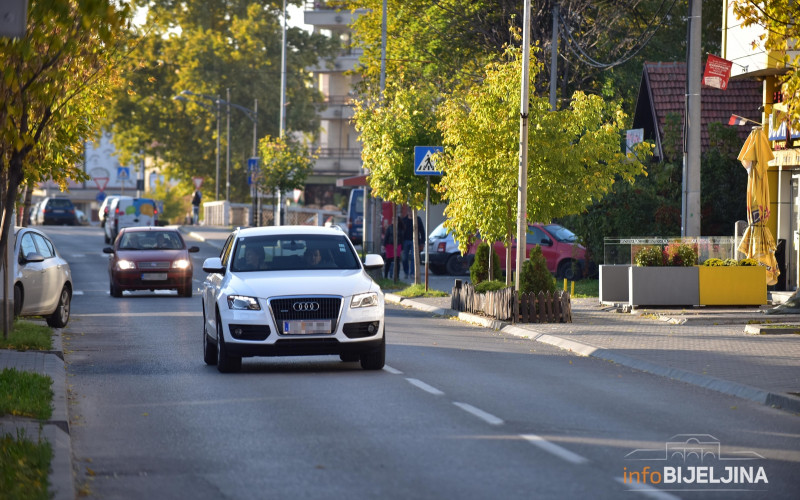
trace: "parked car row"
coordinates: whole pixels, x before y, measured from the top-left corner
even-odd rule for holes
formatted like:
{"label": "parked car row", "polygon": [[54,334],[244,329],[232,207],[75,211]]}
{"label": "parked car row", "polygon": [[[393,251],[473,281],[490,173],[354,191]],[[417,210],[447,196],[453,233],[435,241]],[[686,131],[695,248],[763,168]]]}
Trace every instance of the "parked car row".
{"label": "parked car row", "polygon": [[[547,263],[548,270],[557,277],[572,280],[582,278],[587,269],[586,256],[586,249],[578,243],[577,236],[569,230],[558,224],[542,224],[537,223],[528,225],[528,233],[526,237],[526,257],[529,257],[534,246],[539,245]],[[475,242],[469,246],[467,253],[462,256],[457,243],[442,223],[430,233],[428,240],[428,251],[431,271],[437,274],[463,275],[469,273],[469,269],[474,261],[474,254],[481,241],[478,237]],[[501,270],[506,268],[506,249],[502,242],[494,242],[494,250],[500,258]],[[512,244],[512,269],[516,264],[516,238]],[[424,252],[420,257],[424,263]]]}

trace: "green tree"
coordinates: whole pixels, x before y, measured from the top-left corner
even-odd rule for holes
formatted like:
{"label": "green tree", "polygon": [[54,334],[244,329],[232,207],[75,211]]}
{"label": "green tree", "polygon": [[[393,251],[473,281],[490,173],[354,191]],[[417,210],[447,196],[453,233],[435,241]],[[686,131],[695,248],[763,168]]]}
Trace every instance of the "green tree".
{"label": "green tree", "polygon": [[[518,163],[519,106],[521,65],[518,50],[508,49],[505,61],[487,65],[481,84],[473,87],[466,93],[454,93],[446,95],[439,114],[445,152],[438,160],[445,174],[440,185],[448,204],[446,225],[465,249],[478,230],[485,241],[501,240],[509,248],[516,231]],[[644,143],[637,149],[638,159],[624,154],[620,145],[625,116],[618,105],[606,104],[601,97],[575,92],[568,109],[552,112],[547,99],[532,97],[529,117],[527,222],[548,222],[555,218],[577,213],[609,193],[617,178],[629,182],[645,171],[641,160],[649,157],[651,145]],[[511,259],[507,259],[507,280],[510,275]],[[538,68],[533,66],[532,79]]]}
{"label": "green tree", "polygon": [[[413,234],[417,234],[417,219],[416,212],[424,206],[427,183],[430,179],[434,187],[438,182],[438,177],[431,179],[414,174],[414,146],[440,145],[441,136],[436,127],[435,105],[438,94],[433,86],[422,83],[396,82],[387,85],[385,100],[366,98],[356,101],[354,119],[356,128],[361,134],[363,167],[370,170],[369,183],[376,196],[396,204],[407,204],[412,208]],[[414,258],[415,283],[420,283],[419,246],[415,237],[413,254]],[[440,198],[435,189],[431,189],[431,203],[438,203]]]}
{"label": "green tree", "polygon": [[[254,111],[258,100],[257,131],[259,137],[279,135],[282,25],[282,0],[256,2],[252,0],[210,0],[202,2],[182,2],[179,9],[173,0],[135,0],[135,6],[148,6],[147,23],[130,31],[128,41],[132,54],[126,59],[125,76],[128,84],[118,87],[107,122],[122,162],[138,160],[140,154],[162,158],[167,176],[188,181],[195,175],[215,179],[218,98],[225,101],[230,88],[230,102]],[[315,134],[318,129],[317,108],[322,105],[322,97],[315,87],[307,68],[332,55],[336,47],[336,42],[325,36],[290,27],[287,31],[286,129]],[[232,201],[249,197],[246,163],[253,151],[253,120],[234,106],[230,110],[230,141],[226,132],[228,109],[224,102],[218,108],[221,116],[220,139],[222,171],[226,170],[225,152],[230,150],[230,187]],[[208,97],[184,95],[185,103],[172,100],[185,89]],[[225,183],[223,172],[220,184]]]}
{"label": "green tree", "polygon": [[258,189],[273,194],[277,191],[283,192],[301,188],[305,183],[307,177],[313,168],[313,156],[303,144],[299,142],[286,137],[274,138],[266,135],[259,143],[259,152],[261,159],[261,167],[259,172],[254,178]]}
{"label": "green tree", "polygon": [[[27,33],[20,39],[0,38],[0,50],[2,78],[0,82],[0,196],[2,202],[2,232],[0,236],[0,248],[6,248],[18,190],[23,181],[32,182],[50,178],[66,188],[67,179],[82,180],[85,176],[77,166],[81,160],[83,142],[97,132],[97,118],[101,116],[117,74],[115,62],[119,60],[118,35],[126,24],[130,9],[126,2],[103,0],[41,0],[29,3]],[[8,325],[4,321],[4,335]]]}

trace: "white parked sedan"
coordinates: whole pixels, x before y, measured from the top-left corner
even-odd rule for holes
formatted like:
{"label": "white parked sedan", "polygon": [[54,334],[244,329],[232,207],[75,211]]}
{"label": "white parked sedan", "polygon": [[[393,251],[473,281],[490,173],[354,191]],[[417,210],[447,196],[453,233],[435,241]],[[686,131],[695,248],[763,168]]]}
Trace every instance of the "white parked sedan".
{"label": "white parked sedan", "polygon": [[64,327],[69,322],[72,292],[71,271],[68,263],[58,253],[50,239],[41,231],[27,227],[15,228],[14,316],[44,316],[50,327]]}
{"label": "white parked sedan", "polygon": [[202,268],[210,274],[205,279],[202,300],[204,321],[203,342],[205,363],[216,366],[220,372],[240,371],[242,357],[259,356],[338,355],[345,362],[359,361],[363,369],[376,370],[383,368],[385,360],[384,297],[379,287],[367,274],[366,269],[381,269],[384,260],[378,255],[368,253],[363,264],[349,239],[341,229],[310,226],[271,226],[235,230],[228,238],[219,257],[206,259]]}

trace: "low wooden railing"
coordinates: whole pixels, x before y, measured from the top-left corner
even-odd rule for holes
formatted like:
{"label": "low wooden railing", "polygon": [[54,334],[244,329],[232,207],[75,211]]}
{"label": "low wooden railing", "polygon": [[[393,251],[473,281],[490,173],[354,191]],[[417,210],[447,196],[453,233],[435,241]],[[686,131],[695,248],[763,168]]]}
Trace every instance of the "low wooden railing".
{"label": "low wooden railing", "polygon": [[451,295],[451,308],[458,311],[488,316],[503,321],[510,321],[518,323],[572,322],[570,296],[567,291],[557,291],[553,294],[546,292],[522,294],[518,299],[516,291],[511,287],[496,291],[491,291],[483,293],[476,293],[473,285],[456,280]]}

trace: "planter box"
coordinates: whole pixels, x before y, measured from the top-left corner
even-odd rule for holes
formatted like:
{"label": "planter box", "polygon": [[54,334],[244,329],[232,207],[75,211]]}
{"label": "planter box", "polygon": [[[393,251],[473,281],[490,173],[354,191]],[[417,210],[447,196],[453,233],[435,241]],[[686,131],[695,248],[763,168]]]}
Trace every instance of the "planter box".
{"label": "planter box", "polygon": [[599,299],[601,303],[627,303],[629,300],[629,271],[630,265],[601,265],[599,268]]}
{"label": "planter box", "polygon": [[629,304],[640,306],[658,306],[662,305],[677,306],[690,306],[700,304],[699,289],[699,267],[646,267],[630,266],[629,271]]}
{"label": "planter box", "polygon": [[706,305],[763,305],[767,303],[766,268],[762,266],[725,266],[717,267],[699,266],[699,299],[701,304]]}

